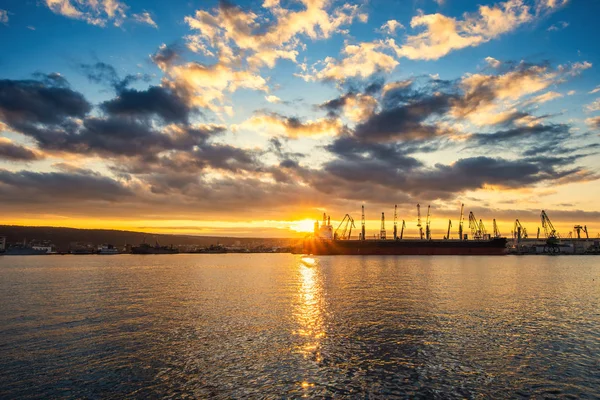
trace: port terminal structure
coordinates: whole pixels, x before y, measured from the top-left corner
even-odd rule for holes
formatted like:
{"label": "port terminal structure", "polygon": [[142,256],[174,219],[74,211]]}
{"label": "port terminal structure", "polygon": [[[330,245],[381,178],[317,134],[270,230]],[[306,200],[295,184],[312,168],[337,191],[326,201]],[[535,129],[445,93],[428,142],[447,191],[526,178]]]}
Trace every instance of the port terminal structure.
{"label": "port terminal structure", "polygon": [[501,234],[496,218],[492,220],[492,231],[488,231],[482,219],[477,219],[472,211],[468,214],[468,227],[470,234],[464,232],[464,204],[461,205],[457,239],[451,239],[453,223],[449,219],[446,235],[438,239],[433,238],[430,226],[431,220],[431,207],[428,205],[426,221],[423,225],[421,218],[421,205],[417,204],[417,225],[419,237],[415,239],[404,237],[406,223],[403,219],[399,231],[397,205],[394,205],[393,236],[387,235],[385,213],[381,212],[381,223],[379,234],[368,239],[366,235],[366,225],[364,204],[362,208],[361,223],[358,239],[351,237],[354,219],[347,213],[335,230],[331,223],[331,217],[324,213],[322,223],[315,222],[313,235],[305,240],[303,246],[303,253],[328,255],[343,254],[351,254],[368,255],[372,254],[411,255],[478,255],[531,254],[600,254],[600,239],[591,239],[586,225],[575,225],[574,230],[564,237],[559,234],[543,209],[540,215],[542,229],[538,228],[538,232],[535,238],[529,237],[526,229],[517,218],[515,222],[511,240]]}

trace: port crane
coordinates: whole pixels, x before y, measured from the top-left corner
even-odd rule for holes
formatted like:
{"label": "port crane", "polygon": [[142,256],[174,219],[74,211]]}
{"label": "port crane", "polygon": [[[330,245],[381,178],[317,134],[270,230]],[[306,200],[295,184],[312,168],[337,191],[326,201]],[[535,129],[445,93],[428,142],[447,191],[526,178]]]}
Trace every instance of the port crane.
{"label": "port crane", "polygon": [[581,232],[584,232],[586,236],[586,239],[589,239],[589,235],[588,233],[587,226],[576,225],[575,227],[574,225],[574,229],[577,235],[577,238],[580,239],[581,237]]}
{"label": "port crane", "polygon": [[400,235],[399,239],[402,240],[403,238],[403,233],[406,226],[406,224],[404,220],[402,220],[402,224],[401,228]]}
{"label": "port crane", "polygon": [[451,221],[449,218],[447,233],[446,239],[449,240],[450,238],[450,232],[452,225]]}
{"label": "port crane", "polygon": [[430,205],[428,205],[428,209],[426,221],[426,240],[431,240],[430,221]]}
{"label": "port crane", "polygon": [[542,210],[541,213],[541,218],[542,226],[544,230],[546,238],[551,239],[556,239],[560,237],[560,236],[554,227],[549,218],[544,210]]}
{"label": "port crane", "polygon": [[481,226],[480,225],[476,219],[472,211],[469,214],[469,227],[471,230],[471,232],[473,239],[478,240],[482,238]]}
{"label": "port crane", "polygon": [[334,233],[334,240],[349,240],[351,236],[352,228],[355,228],[354,219],[348,214],[346,214],[336,229]]}
{"label": "port crane", "polygon": [[487,236],[487,231],[483,223],[482,219],[480,219],[479,222],[479,230],[481,237],[481,238],[485,238],[486,234]]}
{"label": "port crane", "polygon": [[423,231],[421,221],[420,204],[417,204],[418,218],[418,222],[417,226],[419,229],[420,239],[423,240]]}
{"label": "port crane", "polygon": [[463,222],[464,208],[464,204],[461,204],[461,210],[460,214],[459,225],[458,230],[459,240],[463,240]]}
{"label": "port crane", "polygon": [[500,238],[501,236],[496,220],[497,219],[493,219],[493,233],[495,238]]}
{"label": "port crane", "polygon": [[365,233],[365,216],[364,203],[362,206],[362,211],[361,228],[361,232],[360,239],[362,240],[366,240]]}
{"label": "port crane", "polygon": [[528,238],[528,236],[526,228],[522,226],[518,218],[515,220],[514,229],[514,236],[519,240],[522,238]]}
{"label": "port crane", "polygon": [[394,208],[394,225],[393,236],[394,240],[397,240],[398,236],[397,235],[397,205],[395,205]]}
{"label": "port crane", "polygon": [[385,221],[385,217],[383,212],[382,211],[381,222],[380,239],[385,240],[386,238]]}

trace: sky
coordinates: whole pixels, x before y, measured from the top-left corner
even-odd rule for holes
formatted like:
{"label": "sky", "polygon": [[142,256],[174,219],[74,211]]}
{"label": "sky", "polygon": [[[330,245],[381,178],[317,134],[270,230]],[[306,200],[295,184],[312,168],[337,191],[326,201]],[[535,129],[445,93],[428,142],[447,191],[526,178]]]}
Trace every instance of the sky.
{"label": "sky", "polygon": [[430,204],[433,238],[444,236],[450,219],[455,238],[462,204],[490,229],[495,218],[503,235],[510,236],[517,217],[532,235],[540,226],[540,210],[544,209],[563,237],[577,224],[586,225],[594,238],[600,233],[600,49],[598,44],[600,1],[562,0],[509,0],[504,2],[455,0],[282,0],[242,1],[74,0],[0,0],[0,224],[43,225],[205,235],[277,237],[303,236],[326,211],[336,225],[348,212],[358,225],[365,205],[368,235],[379,231],[381,212],[385,213],[388,231],[392,229],[394,205],[398,205],[398,221],[406,220],[406,236],[417,236],[417,203],[424,219]]}

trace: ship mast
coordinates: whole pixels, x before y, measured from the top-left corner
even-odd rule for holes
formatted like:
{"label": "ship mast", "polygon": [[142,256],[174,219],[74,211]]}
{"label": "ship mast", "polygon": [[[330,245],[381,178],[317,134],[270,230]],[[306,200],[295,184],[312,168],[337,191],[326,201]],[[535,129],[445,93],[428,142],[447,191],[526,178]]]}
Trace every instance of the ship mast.
{"label": "ship mast", "polygon": [[383,213],[382,211],[381,222],[380,239],[385,240],[386,238],[385,221],[384,211]]}

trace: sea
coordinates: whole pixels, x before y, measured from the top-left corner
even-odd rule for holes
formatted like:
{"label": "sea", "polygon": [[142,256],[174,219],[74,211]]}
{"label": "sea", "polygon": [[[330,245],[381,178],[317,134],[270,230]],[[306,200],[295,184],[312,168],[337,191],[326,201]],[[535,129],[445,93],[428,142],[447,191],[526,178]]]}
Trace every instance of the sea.
{"label": "sea", "polygon": [[594,256],[328,256],[310,257],[287,254],[183,254],[175,255],[0,256],[0,399],[140,398],[257,399],[306,398],[600,398],[600,257]]}

